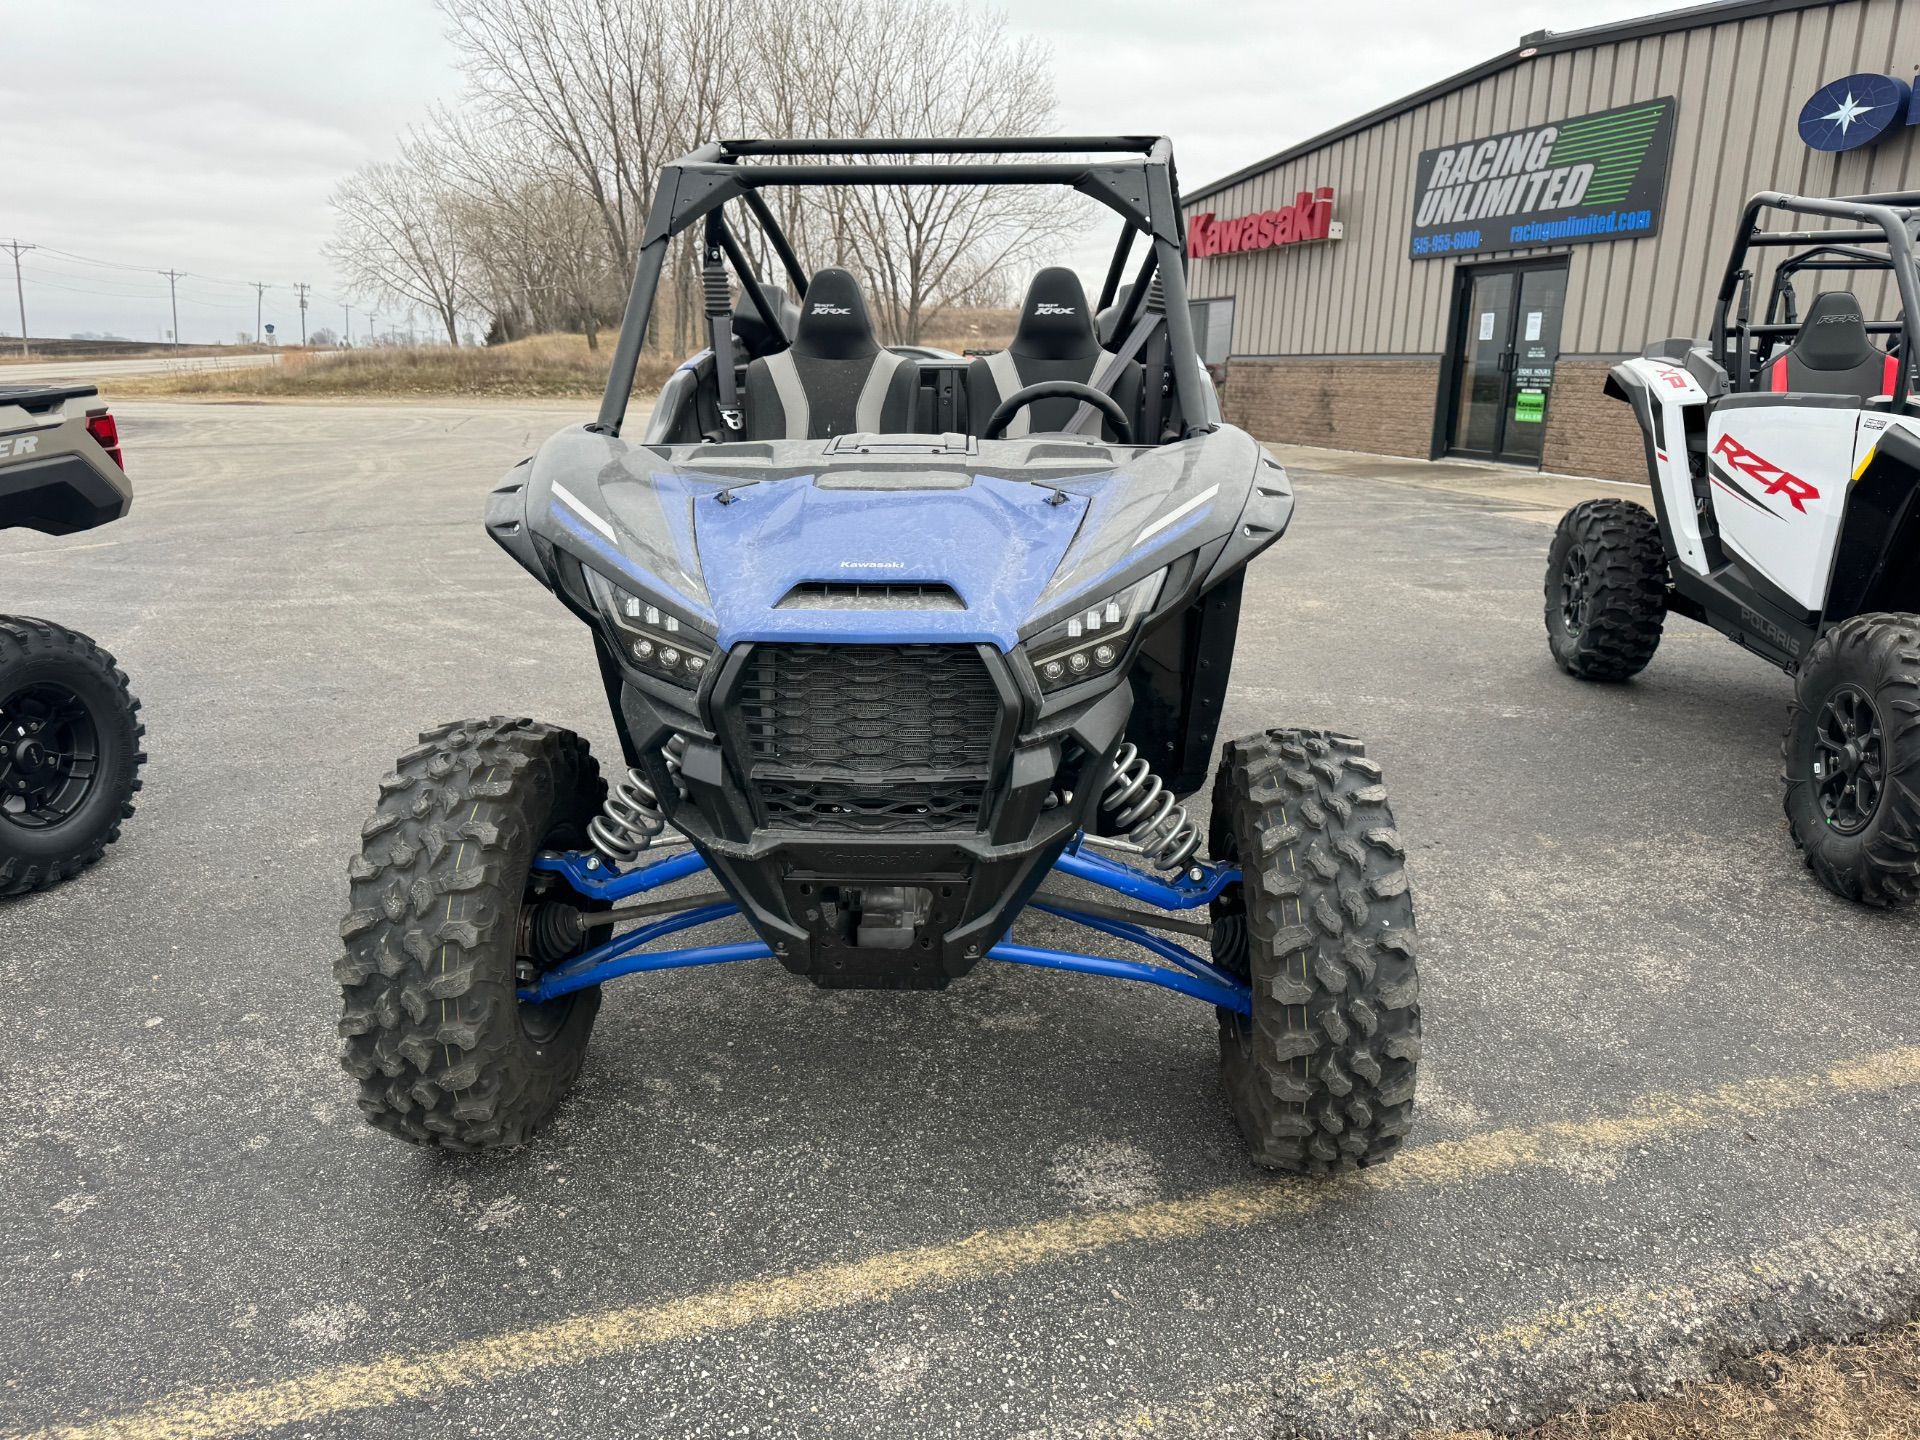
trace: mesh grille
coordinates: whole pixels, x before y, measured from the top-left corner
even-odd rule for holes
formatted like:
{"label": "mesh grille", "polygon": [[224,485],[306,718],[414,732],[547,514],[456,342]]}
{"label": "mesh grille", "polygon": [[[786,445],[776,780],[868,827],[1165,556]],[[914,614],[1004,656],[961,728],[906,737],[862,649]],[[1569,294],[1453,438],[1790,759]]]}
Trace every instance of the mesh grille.
{"label": "mesh grille", "polygon": [[999,696],[976,650],[966,646],[761,645],[754,651],[735,704],[751,776],[770,825],[839,831],[972,829],[977,826],[992,765],[993,739],[1000,716]]}

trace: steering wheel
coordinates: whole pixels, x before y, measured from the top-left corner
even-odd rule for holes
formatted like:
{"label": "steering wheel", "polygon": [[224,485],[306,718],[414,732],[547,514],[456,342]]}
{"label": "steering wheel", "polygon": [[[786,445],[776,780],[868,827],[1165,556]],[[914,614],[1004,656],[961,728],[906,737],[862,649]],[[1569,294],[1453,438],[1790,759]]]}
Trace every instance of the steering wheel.
{"label": "steering wheel", "polygon": [[1000,438],[1015,413],[1039,400],[1050,398],[1070,398],[1082,400],[1101,412],[1110,423],[1120,444],[1132,444],[1132,428],[1126,413],[1116,400],[1090,385],[1066,380],[1050,380],[1027,386],[1004,399],[993,412],[980,437],[984,439]]}

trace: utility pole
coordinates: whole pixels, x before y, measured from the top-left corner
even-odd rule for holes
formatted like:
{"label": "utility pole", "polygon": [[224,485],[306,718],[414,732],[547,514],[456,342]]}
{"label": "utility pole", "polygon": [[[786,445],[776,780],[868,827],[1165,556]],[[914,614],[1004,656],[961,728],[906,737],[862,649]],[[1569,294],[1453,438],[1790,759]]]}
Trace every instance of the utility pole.
{"label": "utility pole", "polygon": [[375,346],[379,344],[378,329],[378,311],[370,312],[369,321],[369,343]]}
{"label": "utility pole", "polygon": [[304,350],[306,343],[306,314],[308,307],[308,293],[312,286],[304,282],[297,282],[295,286],[299,299],[301,345]]}
{"label": "utility pole", "polygon": [[351,305],[343,303],[341,308],[343,312],[343,345],[347,348],[351,348],[351,330],[350,317]]}
{"label": "utility pole", "polygon": [[250,282],[256,290],[256,345],[261,344],[262,336],[263,304],[264,289],[269,288],[264,282]]}
{"label": "utility pole", "polygon": [[13,256],[16,278],[16,294],[18,302],[21,334],[20,339],[20,352],[23,358],[30,354],[24,308],[24,294],[20,266],[20,257],[23,252],[39,247],[29,244],[24,244],[15,239],[2,248],[9,249]]}
{"label": "utility pole", "polygon": [[176,283],[182,272],[171,269],[160,273],[169,279],[172,310],[173,328],[173,343],[176,347],[181,343],[178,320]]}

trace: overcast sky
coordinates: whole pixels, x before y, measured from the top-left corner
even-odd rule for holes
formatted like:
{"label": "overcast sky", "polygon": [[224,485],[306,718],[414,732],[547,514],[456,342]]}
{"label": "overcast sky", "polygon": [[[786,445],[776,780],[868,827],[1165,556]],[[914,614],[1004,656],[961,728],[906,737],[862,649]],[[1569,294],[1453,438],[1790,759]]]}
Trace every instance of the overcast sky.
{"label": "overcast sky", "polygon": [[[319,252],[331,225],[326,196],[344,173],[392,152],[394,137],[435,99],[455,99],[461,86],[432,0],[316,0],[213,3],[209,0],[0,0],[0,157],[0,237],[39,245],[23,259],[29,329],[38,336],[97,330],[156,340],[168,327],[166,267],[192,274],[179,282],[181,335],[190,342],[229,340],[254,326],[255,280],[267,282],[264,317],[296,336],[299,322],[292,281],[316,287],[309,325],[340,328],[343,293]],[[1043,37],[1054,49],[1062,131],[1171,134],[1186,185],[1196,186],[1514,45],[1523,29],[1570,29],[1677,7],[1665,0],[1541,0],[1524,7],[1493,0],[1027,0],[1002,6],[1015,28]],[[0,332],[18,334],[10,274],[0,286]]]}

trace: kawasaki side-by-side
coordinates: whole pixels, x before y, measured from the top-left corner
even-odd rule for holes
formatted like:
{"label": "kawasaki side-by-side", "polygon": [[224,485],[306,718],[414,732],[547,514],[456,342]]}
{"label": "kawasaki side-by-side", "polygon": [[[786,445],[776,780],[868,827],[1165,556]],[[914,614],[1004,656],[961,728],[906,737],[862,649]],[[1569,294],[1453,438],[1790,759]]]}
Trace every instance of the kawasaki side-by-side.
{"label": "kawasaki side-by-side", "polygon": [[[982,965],[1015,964],[1148,983],[1216,1008],[1226,1097],[1256,1161],[1288,1172],[1330,1171],[1387,1159],[1409,1127],[1420,1048],[1416,937],[1403,853],[1379,770],[1355,740],[1316,729],[1271,728],[1213,750],[1231,668],[1244,568],[1288,527],[1294,498],[1285,472],[1221,414],[1192,339],[1170,146],[1159,138],[721,142],[664,168],[598,420],[562,429],[493,491],[484,522],[493,538],[588,628],[621,749],[611,787],[579,735],[529,718],[465,720],[428,730],[387,779],[352,870],[342,960],[344,1060],[368,1120],[405,1140],[463,1150],[517,1144],[547,1121],[580,1072],[604,984],[633,972],[759,960],[825,986],[939,990]],[[1066,186],[1105,205],[1124,222],[1095,316],[1072,271],[1040,271],[1007,350],[970,361],[907,355],[878,344],[856,279],[844,269],[804,270],[764,193],[778,186]],[[669,242],[697,226],[709,347],[673,374],[640,435],[624,421]],[[1105,936],[1139,958],[1056,947],[1065,923]],[[1064,1016],[1092,999],[1065,977],[1053,998]],[[1182,803],[1212,781],[1204,829]]]}
{"label": "kawasaki side-by-side", "polygon": [[[132,812],[142,763],[140,710],[112,656],[86,636],[50,621],[0,614],[0,899],[51,888],[100,859]],[[115,421],[91,385],[31,386],[0,384],[0,529],[23,528],[61,537],[109,523],[125,516],[132,500]]]}
{"label": "kawasaki side-by-side", "polygon": [[[1666,340],[1612,369],[1607,392],[1631,404],[1644,434],[1654,511],[1618,498],[1584,503],[1564,516],[1552,545],[1546,581],[1546,623],[1555,660],[1582,679],[1622,681],[1652,660],[1668,612],[1705,622],[1796,678],[1782,752],[1785,807],[1792,835],[1818,879],[1840,896],[1883,907],[1920,900],[1920,418],[1914,411],[1912,364],[1920,306],[1913,245],[1920,230],[1920,194],[1818,199],[1766,192],[1749,201],[1719,292],[1708,340]],[[1839,273],[1885,310],[1869,320],[1854,289],[1822,289],[1802,308],[1801,290]],[[1781,216],[1823,221],[1826,228],[1765,228]]]}

